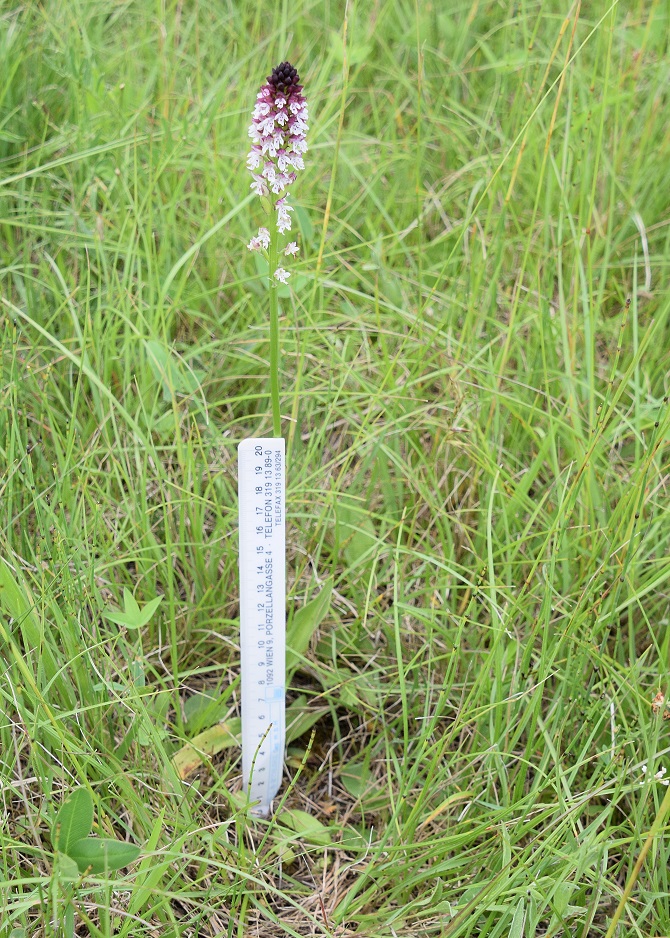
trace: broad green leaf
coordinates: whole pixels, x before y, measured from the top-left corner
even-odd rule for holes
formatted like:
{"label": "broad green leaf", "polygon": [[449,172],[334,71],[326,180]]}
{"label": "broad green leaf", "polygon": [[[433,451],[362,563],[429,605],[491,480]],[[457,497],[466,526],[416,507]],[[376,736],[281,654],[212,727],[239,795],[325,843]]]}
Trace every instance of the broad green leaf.
{"label": "broad green leaf", "polygon": [[140,608],[135,598],[130,590],[126,587],[124,587],[123,596],[124,594],[124,606],[126,615],[135,619],[139,618],[140,612]]}
{"label": "broad green leaf", "polygon": [[219,695],[213,696],[205,691],[194,694],[185,701],[184,708],[185,726],[188,734],[196,734],[225,718],[230,706],[228,698],[221,699]]}
{"label": "broad green leaf", "polygon": [[289,809],[281,812],[278,816],[278,821],[286,827],[294,831],[302,839],[320,846],[326,846],[332,842],[332,833],[330,829],[308,813],[298,809]]}
{"label": "broad green leaf", "polygon": [[141,658],[136,658],[131,661],[129,667],[130,677],[134,688],[137,691],[144,688],[146,684],[145,666],[144,666],[145,662]]}
{"label": "broad green leaf", "polygon": [[221,723],[207,730],[195,737],[192,741],[181,748],[173,757],[173,764],[180,778],[185,779],[201,765],[206,758],[210,757],[227,748],[240,745],[241,723],[240,718],[233,718],[225,723]]}
{"label": "broad green leaf", "polygon": [[509,938],[524,938],[525,930],[526,913],[525,908],[524,899],[520,898],[516,907],[509,933]]}
{"label": "broad green leaf", "polygon": [[58,861],[58,878],[64,882],[72,882],[80,879],[79,869],[75,861],[65,853],[60,853]]}
{"label": "broad green leaf", "polygon": [[302,657],[308,648],[311,637],[320,625],[330,608],[333,586],[333,580],[331,576],[324,584],[318,596],[311,600],[295,612],[292,622],[287,632],[286,647],[286,669],[287,677],[290,677],[299,665]]}
{"label": "broad green leaf", "polygon": [[74,842],[67,853],[76,863],[81,873],[100,874],[117,870],[128,865],[136,860],[140,853],[140,848],[132,844],[108,838],[101,838],[87,837]]}
{"label": "broad green leaf", "polygon": [[52,841],[58,851],[68,854],[73,843],[85,837],[90,833],[93,823],[93,803],[91,795],[86,788],[81,787],[76,789],[65,799],[58,812],[53,826]]}
{"label": "broad green leaf", "polygon": [[139,616],[138,627],[143,627],[148,623],[161,603],[163,598],[162,596],[158,596],[146,603],[140,611]]}
{"label": "broad green leaf", "polygon": [[305,696],[301,695],[286,709],[286,742],[290,743],[297,739],[311,728],[321,717],[329,712],[329,707],[310,707]]}
{"label": "broad green leaf", "polygon": [[143,627],[148,624],[154,613],[162,601],[162,597],[156,597],[148,602],[144,607],[140,608],[136,601],[128,589],[124,589],[124,598],[125,610],[123,611],[117,608],[109,609],[104,611],[103,616],[116,624],[132,629],[138,629]]}
{"label": "broad green leaf", "polygon": [[271,854],[279,859],[283,866],[287,866],[291,864],[295,861],[296,856],[295,852],[287,841],[279,840],[274,845],[271,851]]}
{"label": "broad green leaf", "polygon": [[341,767],[340,776],[343,784],[348,793],[353,797],[357,799],[361,798],[369,787],[371,775],[369,768],[362,763],[355,763],[351,762]]}
{"label": "broad green leaf", "polygon": [[574,890],[574,885],[570,882],[564,882],[558,884],[554,892],[553,899],[553,909],[557,916],[564,916],[568,907],[569,901]]}
{"label": "broad green leaf", "polygon": [[378,548],[378,541],[374,526],[369,516],[368,506],[361,500],[341,495],[338,499],[335,506],[336,529],[340,548],[348,565],[353,569],[370,563]]}
{"label": "broad green leaf", "polygon": [[105,609],[102,614],[105,618],[117,624],[127,628],[134,628],[135,624],[133,619],[125,613],[118,609],[114,608],[115,609]]}
{"label": "broad green leaf", "polygon": [[342,832],[341,847],[348,852],[363,853],[368,851],[373,838],[373,832],[371,831],[365,833],[353,826],[347,825]]}

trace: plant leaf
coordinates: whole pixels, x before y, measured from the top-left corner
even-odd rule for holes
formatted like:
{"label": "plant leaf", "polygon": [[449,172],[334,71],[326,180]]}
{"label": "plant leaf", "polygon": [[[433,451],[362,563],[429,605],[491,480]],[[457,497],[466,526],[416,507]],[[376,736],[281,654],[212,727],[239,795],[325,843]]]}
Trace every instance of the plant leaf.
{"label": "plant leaf", "polygon": [[379,549],[379,544],[374,525],[370,519],[367,505],[360,499],[356,499],[350,496],[343,495],[338,498],[335,508],[336,529],[341,551],[347,564],[354,570],[361,567],[366,568],[370,563]]}
{"label": "plant leaf", "polygon": [[147,624],[162,601],[163,597],[159,596],[149,601],[144,607],[140,608],[135,599],[129,591],[124,588],[124,597],[125,611],[115,608],[104,610],[103,613],[104,617],[117,624],[129,629],[142,628]]}
{"label": "plant leaf", "polygon": [[124,603],[125,613],[128,617],[136,620],[140,615],[140,608],[135,598],[130,590],[125,586],[123,591],[124,599]]}
{"label": "plant leaf", "polygon": [[140,611],[138,618],[138,627],[143,627],[148,623],[162,601],[163,597],[161,596],[157,596],[144,605]]}
{"label": "plant leaf", "polygon": [[73,882],[80,879],[80,875],[78,867],[74,860],[65,853],[61,853],[58,860],[58,877],[63,882]]}
{"label": "plant leaf", "polygon": [[332,842],[332,833],[330,829],[308,813],[299,809],[293,809],[280,812],[278,819],[283,825],[296,832],[301,839],[320,846],[326,846]]}
{"label": "plant leaf", "polygon": [[185,727],[188,734],[196,734],[224,719],[230,707],[227,697],[223,700],[219,695],[213,696],[206,691],[195,693],[184,702],[184,708]]}
{"label": "plant leaf", "polygon": [[94,874],[98,874],[117,870],[128,865],[136,860],[140,853],[140,848],[132,844],[108,838],[86,837],[74,842],[67,853],[76,863],[81,874],[87,872]]}
{"label": "plant leaf", "polygon": [[286,648],[286,669],[287,677],[291,676],[299,666],[302,657],[308,648],[311,637],[320,625],[329,610],[333,588],[333,578],[331,577],[324,584],[318,596],[311,600],[295,612],[291,625],[287,631]]}
{"label": "plant leaf", "polygon": [[69,854],[71,845],[90,833],[93,823],[93,803],[91,795],[86,788],[81,787],[76,789],[65,799],[56,816],[52,831],[52,842],[58,851]]}
{"label": "plant leaf", "polygon": [[206,757],[210,757],[227,748],[240,745],[241,723],[240,718],[234,718],[224,723],[221,723],[201,733],[190,742],[181,748],[173,757],[173,764],[180,778],[185,779],[201,765]]}
{"label": "plant leaf", "polygon": [[523,938],[525,931],[526,912],[523,898],[520,898],[515,910],[511,926],[509,932],[509,938]]}
{"label": "plant leaf", "polygon": [[307,699],[305,695],[301,695],[286,709],[286,744],[290,743],[297,739],[311,728],[321,717],[329,712],[329,707],[310,707],[307,703]]}
{"label": "plant leaf", "polygon": [[345,788],[350,795],[356,799],[360,799],[369,787],[371,776],[370,770],[362,763],[350,762],[341,768],[340,773],[340,777]]}
{"label": "plant leaf", "polygon": [[102,614],[107,619],[119,625],[129,628],[135,627],[134,619],[117,608],[106,610],[104,610]]}

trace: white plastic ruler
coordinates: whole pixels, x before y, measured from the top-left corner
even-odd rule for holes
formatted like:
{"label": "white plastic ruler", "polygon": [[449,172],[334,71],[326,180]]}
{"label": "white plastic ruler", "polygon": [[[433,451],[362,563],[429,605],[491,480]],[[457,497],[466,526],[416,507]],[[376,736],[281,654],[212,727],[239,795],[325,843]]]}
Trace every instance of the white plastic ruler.
{"label": "white plastic ruler", "polygon": [[253,813],[266,817],[281,783],[284,757],[285,731],[285,444],[282,438],[244,439],[238,447],[241,686],[243,781],[252,802],[259,802],[252,809]]}

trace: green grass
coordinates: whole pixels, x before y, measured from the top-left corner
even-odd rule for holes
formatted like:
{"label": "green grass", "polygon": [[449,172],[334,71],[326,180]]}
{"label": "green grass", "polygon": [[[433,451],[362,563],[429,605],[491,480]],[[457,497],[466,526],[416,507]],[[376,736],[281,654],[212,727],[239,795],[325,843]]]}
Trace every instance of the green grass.
{"label": "green grass", "polygon": [[[0,622],[1,938],[273,936],[604,936],[667,791],[653,776],[670,762],[669,723],[650,704],[667,687],[670,647],[667,378],[670,361],[670,153],[668,71],[670,12],[662,0],[564,5],[554,0],[446,3],[379,0],[345,4],[55,0],[0,11],[0,395]],[[333,579],[333,599],[291,684],[304,731],[289,743],[282,810],[273,821],[247,824],[240,800],[240,750],[229,744],[183,782],[171,758],[199,733],[238,716],[236,442],[272,431],[267,379],[268,305],[262,267],[244,246],[263,219],[245,167],[247,125],[257,88],[272,66],[287,56],[301,69],[312,116],[306,168],[293,189],[302,253],[282,300],[282,410],[288,445],[289,611],[299,609]],[[94,796],[94,833],[141,845],[141,859],[118,874],[68,878],[50,840],[53,821],[65,796],[82,785]],[[619,936],[670,935],[667,824],[655,838],[620,920]],[[107,617],[127,588],[141,606],[163,597],[148,626],[128,630]]]}

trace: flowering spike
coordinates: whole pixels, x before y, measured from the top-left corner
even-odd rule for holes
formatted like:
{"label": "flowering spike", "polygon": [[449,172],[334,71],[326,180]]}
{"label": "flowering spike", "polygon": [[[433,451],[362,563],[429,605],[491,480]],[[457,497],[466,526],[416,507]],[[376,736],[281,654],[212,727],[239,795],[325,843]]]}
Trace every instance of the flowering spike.
{"label": "flowering spike", "polygon": [[[253,178],[251,187],[259,196],[271,199],[277,210],[277,226],[280,233],[291,230],[291,221],[288,213],[293,209],[286,202],[286,192],[304,166],[303,154],[307,151],[306,137],[308,114],[307,104],[300,85],[298,71],[287,60],[275,67],[258,93],[249,130],[252,145],[246,162]],[[275,202],[272,196],[280,196]]]}

